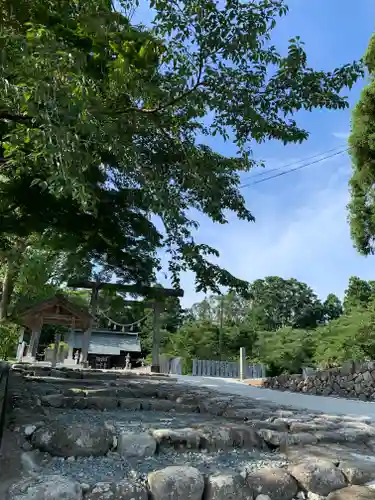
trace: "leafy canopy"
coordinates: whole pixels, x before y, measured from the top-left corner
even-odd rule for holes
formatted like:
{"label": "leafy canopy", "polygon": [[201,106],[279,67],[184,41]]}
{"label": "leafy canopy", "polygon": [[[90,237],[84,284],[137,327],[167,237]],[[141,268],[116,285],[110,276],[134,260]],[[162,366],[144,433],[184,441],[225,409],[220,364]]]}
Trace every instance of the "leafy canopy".
{"label": "leafy canopy", "polygon": [[328,321],[339,318],[343,313],[343,306],[340,300],[335,294],[331,293],[327,296],[327,297],[323,304],[324,318],[327,322]]}
{"label": "leafy canopy", "polygon": [[[6,0],[1,5],[0,56],[0,134],[1,146],[0,211],[2,235],[24,237],[32,233],[47,235],[51,245],[66,249],[76,249],[77,257],[86,256],[112,270],[124,281],[149,282],[154,279],[154,270],[161,264],[156,251],[164,247],[169,256],[169,267],[174,283],[178,286],[180,270],[191,269],[196,275],[196,289],[218,292],[220,284],[246,292],[248,284],[208,261],[207,256],[219,254],[215,249],[195,241],[194,233],[198,225],[190,215],[193,208],[220,225],[226,223],[228,211],[247,221],[254,220],[239,190],[239,173],[256,165],[251,153],[251,143],[275,139],[286,143],[303,141],[309,134],[294,121],[297,110],[318,108],[339,109],[348,106],[340,91],[353,84],[362,73],[361,64],[354,63],[326,72],[309,68],[302,40],[291,39],[286,54],[280,54],[270,38],[279,17],[288,14],[284,0],[262,0],[258,2],[230,0],[224,3],[211,0],[150,0],[150,6],[157,12],[151,29],[132,25],[128,14],[137,4],[127,1],[121,2],[122,12],[113,11],[110,0],[90,0],[83,2],[68,0],[21,0],[16,3]],[[204,144],[204,137],[213,135],[233,140],[239,148],[236,157],[221,156]]]}
{"label": "leafy canopy", "polygon": [[363,280],[356,276],[351,276],[349,279],[348,287],[345,291],[345,294],[343,304],[345,310],[348,314],[351,310],[360,310],[368,307],[370,303],[375,297],[375,282],[370,280],[370,281]]}
{"label": "leafy canopy", "polygon": [[373,34],[364,58],[369,75],[369,83],[362,91],[359,101],[353,110],[351,134],[349,140],[350,151],[353,172],[350,181],[350,190],[351,198],[348,206],[351,235],[356,249],[363,255],[369,255],[375,253],[375,193],[374,189],[375,181],[375,145],[374,140],[375,126],[375,36]]}
{"label": "leafy canopy", "polygon": [[251,294],[253,298],[252,305],[258,317],[259,325],[263,325],[264,330],[275,330],[289,326],[295,328],[304,328],[315,327],[318,321],[322,320],[324,316],[323,306],[318,298],[311,288],[306,284],[294,279],[285,279],[275,276],[271,276],[264,279],[259,279],[253,282],[250,287]]}

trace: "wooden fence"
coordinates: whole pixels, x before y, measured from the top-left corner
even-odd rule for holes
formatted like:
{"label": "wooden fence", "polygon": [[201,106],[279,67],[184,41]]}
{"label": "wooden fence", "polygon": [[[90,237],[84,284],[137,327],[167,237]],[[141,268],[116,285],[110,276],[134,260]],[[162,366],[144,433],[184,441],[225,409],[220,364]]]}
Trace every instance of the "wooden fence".
{"label": "wooden fence", "polygon": [[169,357],[165,355],[160,355],[159,358],[160,368],[160,372],[164,374],[168,374],[181,375],[182,373],[182,367],[181,358],[177,357]]}
{"label": "wooden fence", "polygon": [[[239,363],[235,362],[193,359],[192,375],[195,376],[218,377],[227,378],[240,378],[240,368]],[[264,378],[266,375],[266,370],[264,365],[256,364],[251,364],[246,367],[245,374],[245,379],[251,379]]]}

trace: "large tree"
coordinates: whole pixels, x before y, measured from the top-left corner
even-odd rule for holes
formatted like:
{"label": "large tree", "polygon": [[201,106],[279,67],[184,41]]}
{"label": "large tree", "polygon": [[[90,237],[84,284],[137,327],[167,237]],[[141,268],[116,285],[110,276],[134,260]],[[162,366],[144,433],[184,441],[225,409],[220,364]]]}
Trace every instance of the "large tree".
{"label": "large tree", "polygon": [[[353,84],[362,73],[360,63],[354,63],[326,72],[309,68],[302,41],[297,37],[289,41],[288,51],[282,55],[272,43],[271,36],[278,18],[287,14],[285,0],[238,1],[216,2],[212,0],[151,0],[150,5],[156,13],[152,29],[132,25],[126,14],[135,2],[122,1],[122,13],[113,10],[111,0],[88,0],[84,2],[52,0],[6,0],[1,3],[0,116],[1,161],[0,200],[1,235],[24,238],[33,233],[48,234],[50,245],[76,250],[77,255],[90,258],[115,271],[124,281],[151,282],[159,262],[156,249],[164,248],[169,256],[169,268],[174,284],[178,286],[180,270],[190,269],[195,273],[197,290],[218,289],[219,284],[245,292],[248,285],[211,262],[206,255],[218,255],[215,249],[195,241],[194,232],[198,225],[191,217],[191,208],[196,209],[218,224],[226,224],[228,210],[247,221],[254,220],[239,190],[239,172],[248,170],[256,164],[251,154],[251,143],[275,139],[286,143],[303,141],[309,134],[294,121],[297,110],[321,107],[336,109],[347,107],[347,101],[340,91]],[[213,135],[233,140],[238,150],[234,157],[219,155],[204,144],[204,137]]]}
{"label": "large tree", "polygon": [[350,313],[354,309],[362,309],[367,308],[370,303],[375,297],[375,285],[374,281],[369,281],[363,280],[356,276],[351,276],[349,279],[348,287],[345,291],[344,300],[343,302],[345,313]]}
{"label": "large tree", "polygon": [[373,310],[369,309],[353,309],[348,313],[330,322],[326,326],[318,328],[314,334],[314,342],[315,346],[314,359],[315,363],[323,367],[341,366],[345,361],[350,360],[362,361],[374,359],[375,353],[375,319]]}
{"label": "large tree", "polygon": [[324,310],[320,300],[311,288],[306,284],[295,279],[285,279],[275,276],[271,276],[263,279],[259,279],[253,282],[250,287],[250,291],[252,298],[251,302],[258,324],[266,330],[275,330],[286,327],[301,328],[312,328],[316,327],[318,321],[322,320],[324,316]]}
{"label": "large tree", "polygon": [[343,313],[343,306],[341,301],[334,293],[330,293],[327,297],[323,304],[324,320],[329,321],[339,318]]}
{"label": "large tree", "polygon": [[349,139],[350,152],[353,172],[350,181],[350,190],[351,198],[348,206],[349,212],[349,219],[352,239],[355,247],[362,255],[372,255],[375,251],[375,144],[374,139],[375,131],[375,36],[373,34],[364,57],[364,61],[368,71],[368,83],[362,91],[359,101],[353,110],[351,132]]}
{"label": "large tree", "polygon": [[294,329],[287,327],[277,331],[265,332],[260,335],[255,347],[258,356],[258,360],[267,365],[268,369],[268,374],[271,376],[283,373],[300,373],[304,365],[307,366],[311,363],[311,358],[314,351],[313,340],[313,331],[309,331],[298,329]]}
{"label": "large tree", "polygon": [[163,347],[164,352],[181,356],[186,362],[193,357],[201,357],[211,352],[210,359],[217,359],[221,350],[223,359],[230,360],[238,359],[240,347],[245,347],[248,358],[254,362],[264,363],[268,368],[268,375],[276,375],[284,372],[291,373],[300,373],[304,366],[319,366],[324,367],[339,366],[347,359],[373,359],[375,352],[374,317],[375,307],[375,283],[355,277],[350,277],[344,300],[344,307],[336,295],[330,293],[322,304],[310,287],[293,279],[287,280],[277,277],[267,277],[250,284],[251,299],[244,299],[232,293],[220,297],[212,296],[193,306],[182,327],[172,336],[166,335]]}

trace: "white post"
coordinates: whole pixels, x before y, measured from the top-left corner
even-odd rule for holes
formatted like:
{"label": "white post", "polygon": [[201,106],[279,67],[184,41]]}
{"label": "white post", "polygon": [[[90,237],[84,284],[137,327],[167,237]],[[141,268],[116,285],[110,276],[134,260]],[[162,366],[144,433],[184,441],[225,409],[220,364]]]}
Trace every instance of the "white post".
{"label": "white post", "polygon": [[241,349],[240,347],[240,379],[243,380],[245,379],[246,375],[246,350],[243,346]]}

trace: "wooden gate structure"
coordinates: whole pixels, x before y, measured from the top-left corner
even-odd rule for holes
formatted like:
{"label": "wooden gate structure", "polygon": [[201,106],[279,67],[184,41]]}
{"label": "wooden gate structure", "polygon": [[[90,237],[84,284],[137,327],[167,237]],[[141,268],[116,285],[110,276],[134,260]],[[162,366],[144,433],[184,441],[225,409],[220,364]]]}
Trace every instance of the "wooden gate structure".
{"label": "wooden gate structure", "polygon": [[[57,294],[50,298],[33,305],[19,313],[17,320],[22,326],[27,327],[32,331],[30,343],[25,361],[34,362],[36,357],[42,328],[44,324],[50,324],[63,326],[73,329],[79,329],[83,331],[81,363],[86,367],[88,363],[88,354],[92,332],[96,325],[97,319],[99,293],[101,289],[113,290],[131,294],[137,294],[145,297],[147,301],[141,303],[144,308],[153,308],[153,339],[151,372],[160,373],[160,333],[161,329],[160,316],[165,309],[165,298],[170,297],[183,297],[184,293],[182,289],[168,289],[160,287],[152,287],[95,282],[71,282],[67,284],[71,288],[91,289],[90,311],[78,307],[61,294]],[[56,365],[60,339],[60,334],[56,335],[52,364]],[[18,356],[23,357],[24,343],[24,329],[23,327],[19,340]],[[131,305],[137,301],[125,301],[125,305]]]}
{"label": "wooden gate structure", "polygon": [[[183,297],[184,293],[183,289],[169,289],[161,287],[154,287],[138,285],[128,285],[112,283],[105,283],[98,281],[79,281],[68,283],[68,287],[75,289],[91,289],[90,311],[92,319],[89,328],[85,331],[82,348],[82,363],[87,364],[88,352],[92,330],[94,326],[97,314],[99,293],[101,289],[108,290],[112,290],[124,293],[139,295],[145,297],[148,302],[141,303],[145,308],[149,307],[153,307],[153,333],[152,356],[152,362],[151,371],[154,373],[160,373],[160,342],[161,328],[160,315],[165,309],[165,299],[169,297]],[[123,301],[127,304],[134,304],[135,301]]]}

